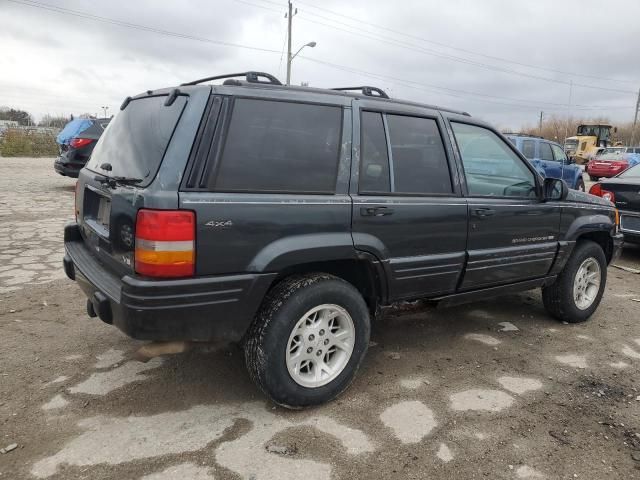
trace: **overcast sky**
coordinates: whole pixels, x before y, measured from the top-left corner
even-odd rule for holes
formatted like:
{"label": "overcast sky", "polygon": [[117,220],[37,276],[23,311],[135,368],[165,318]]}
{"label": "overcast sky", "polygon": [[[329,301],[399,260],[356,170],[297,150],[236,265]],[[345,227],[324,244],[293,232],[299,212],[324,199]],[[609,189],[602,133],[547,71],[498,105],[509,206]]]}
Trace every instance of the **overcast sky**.
{"label": "overcast sky", "polygon": [[[293,3],[299,12],[294,18],[293,49],[315,40],[316,48],[306,48],[293,63],[292,83],[309,82],[310,86],[325,87],[368,84],[383,88],[392,96],[464,110],[506,129],[536,123],[541,109],[547,114],[566,115],[570,104],[573,116],[595,117],[606,116],[616,122],[631,121],[640,80],[640,1],[634,0],[527,0],[405,0],[401,2],[354,0],[306,0]],[[77,0],[0,0],[0,105],[26,109],[39,117],[43,114],[97,113],[104,104],[114,114],[124,97],[150,89],[169,86],[205,76],[247,70],[267,71],[285,80],[286,60],[281,54],[286,35],[286,0],[81,1]],[[195,40],[118,25],[45,9],[43,4],[201,39]],[[218,42],[268,50],[264,51],[223,44]]]}

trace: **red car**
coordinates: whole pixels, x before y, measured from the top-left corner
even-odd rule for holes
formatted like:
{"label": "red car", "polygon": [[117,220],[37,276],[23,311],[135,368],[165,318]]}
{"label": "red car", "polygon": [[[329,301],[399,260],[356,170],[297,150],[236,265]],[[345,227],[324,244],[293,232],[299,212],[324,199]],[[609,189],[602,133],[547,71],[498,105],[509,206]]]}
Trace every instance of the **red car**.
{"label": "red car", "polygon": [[588,163],[586,170],[592,181],[596,181],[602,177],[610,178],[624,171],[640,162],[640,147],[608,147]]}
{"label": "red car", "polygon": [[586,170],[591,180],[596,181],[602,177],[610,178],[626,170],[630,165],[628,161],[623,159],[593,159],[588,164]]}

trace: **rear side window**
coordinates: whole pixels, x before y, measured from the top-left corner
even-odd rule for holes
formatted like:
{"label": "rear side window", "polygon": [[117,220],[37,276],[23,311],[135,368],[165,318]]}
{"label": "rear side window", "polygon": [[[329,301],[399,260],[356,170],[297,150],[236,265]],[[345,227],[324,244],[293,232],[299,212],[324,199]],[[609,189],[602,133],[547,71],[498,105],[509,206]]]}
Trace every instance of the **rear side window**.
{"label": "rear side window", "polygon": [[361,155],[362,159],[359,180],[359,191],[373,193],[377,192],[384,193],[390,192],[390,180],[388,154],[387,145],[382,114],[366,111],[362,113],[361,128]]}
{"label": "rear side window", "polygon": [[447,159],[436,120],[426,118],[368,112],[363,112],[361,123],[361,153],[362,157],[359,186],[359,192],[409,194],[448,194],[453,192]]}
{"label": "rear side window", "polygon": [[523,140],[523,145],[522,152],[524,156],[528,159],[534,159],[535,157],[535,142],[532,140]]}
{"label": "rear side window", "polygon": [[387,115],[393,167],[393,191],[397,193],[438,194],[452,193],[452,187],[447,160],[437,124],[435,120],[423,118],[395,115]]}
{"label": "rear side window", "polygon": [[540,147],[540,158],[541,160],[550,161],[554,161],[554,159],[551,148],[551,145],[545,142],[540,142],[539,149]]}
{"label": "rear side window", "polygon": [[223,152],[218,169],[211,186],[215,191],[334,193],[337,173],[342,123],[342,112],[340,107],[326,106],[297,103],[248,99],[236,99]]}
{"label": "rear side window", "polygon": [[[162,161],[166,149],[187,101],[186,96],[179,96],[171,106],[163,106],[167,96],[155,96],[132,100],[124,110],[120,111],[108,125],[92,153],[86,168],[101,174],[141,179],[140,186],[147,186],[153,179]],[[113,169],[109,173],[99,167],[105,163],[109,163]]]}

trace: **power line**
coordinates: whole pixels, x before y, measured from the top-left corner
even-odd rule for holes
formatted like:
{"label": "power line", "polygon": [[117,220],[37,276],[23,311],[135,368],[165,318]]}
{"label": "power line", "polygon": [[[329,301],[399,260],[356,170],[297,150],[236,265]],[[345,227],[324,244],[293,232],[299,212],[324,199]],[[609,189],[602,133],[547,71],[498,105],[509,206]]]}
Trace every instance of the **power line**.
{"label": "power line", "polygon": [[[44,4],[31,0],[7,0],[15,3],[51,11],[62,14],[72,15],[82,18],[144,31],[181,38],[227,46],[281,54],[281,51],[204,38],[132,23],[79,11]],[[489,98],[502,99],[521,102],[533,102],[528,100],[515,99],[454,89],[421,83],[360,70],[332,63],[300,56],[310,61],[355,73],[380,79],[391,79],[400,84],[413,88],[420,87],[424,90],[433,89],[442,90],[444,94],[465,99],[464,95],[474,95]],[[492,103],[499,103],[510,106],[527,106],[520,104],[498,102],[490,100],[483,100]],[[563,107],[567,104],[554,104],[550,102],[535,102]],[[600,108],[619,108],[617,107],[593,107],[583,106],[590,110]],[[250,5],[256,5],[249,2],[237,0]],[[531,108],[539,108],[539,105],[531,106]],[[276,11],[268,7],[264,8]]]}
{"label": "power line", "polygon": [[[389,28],[381,25],[369,22],[350,16],[346,15],[302,1],[296,0],[300,3],[308,7],[322,11],[366,25],[399,35],[453,50],[462,52],[486,58],[529,68],[542,70],[560,74],[594,79],[614,82],[631,83],[635,83],[635,81],[602,77],[593,75],[570,72],[542,66],[530,64],[497,56],[489,55],[482,53],[431,40],[425,38]],[[279,3],[268,0],[260,0],[268,3],[275,4]]]}
{"label": "power line", "polygon": [[[378,33],[365,30],[359,27],[314,13],[307,13],[311,16],[339,24],[358,31],[350,30],[305,17],[305,13],[301,12],[300,19],[312,23],[324,26],[351,34],[393,45],[410,50],[448,60],[475,66],[481,68],[543,81],[569,85],[567,81],[536,75],[485,63],[466,58],[440,52],[390,37],[382,35]],[[449,48],[503,61],[509,62],[509,60],[489,56],[442,44],[417,37],[349,17],[302,2],[298,3],[329,12],[335,15],[353,19],[362,23],[367,24],[386,30]],[[573,86],[612,92],[635,94],[635,91],[584,84],[574,82]],[[236,0],[237,2],[272,11],[280,11],[275,9],[243,0]],[[574,75],[568,72],[540,67],[542,69],[568,75]],[[612,79],[586,75],[577,75],[609,81],[619,81]],[[280,5],[279,3],[268,0],[259,0],[274,5]],[[532,68],[539,68],[517,62],[511,62]],[[626,80],[623,82],[632,82]]]}
{"label": "power line", "polygon": [[[491,98],[502,99],[520,102],[532,102],[532,100],[524,100],[479,93],[466,91],[431,85],[419,84],[431,88],[477,96]],[[314,23],[326,26],[372,39],[382,41],[378,38],[350,31],[344,29],[305,18],[303,14],[300,19]],[[240,3],[279,13],[282,13],[280,9],[259,5],[246,0],[234,0]],[[590,106],[588,105],[574,105],[584,110],[611,109],[623,108],[626,109],[631,107]],[[540,101],[534,101],[538,104],[541,104],[562,107],[566,107],[566,104]],[[279,3],[267,0],[258,0],[271,4],[281,6]],[[407,48],[395,39],[390,39],[391,42],[400,43],[399,46]],[[420,47],[415,47],[410,44],[405,44],[411,49],[417,48],[421,51]],[[317,16],[331,21],[333,20],[326,17]],[[519,105],[517,104],[504,104],[507,105]],[[566,82],[558,82],[563,84]],[[595,88],[602,88],[600,87],[592,87]],[[546,79],[553,81],[553,79]],[[616,89],[615,91],[621,91]],[[343,24],[349,26],[348,24]]]}
{"label": "power line", "polygon": [[[311,19],[302,14],[299,19],[312,23],[324,26],[351,34],[378,41],[382,43],[391,44],[409,50],[428,55],[456,62],[470,65],[485,69],[553,83],[569,85],[568,81],[561,80],[517,71],[464,58],[451,55],[445,54],[387,37],[375,36],[349,30],[333,25]],[[618,89],[578,83],[573,82],[574,87],[579,86],[579,87],[619,93],[631,94],[635,94],[635,91]]]}
{"label": "power line", "polygon": [[77,17],[128,28],[160,34],[173,37],[187,39],[224,46],[271,53],[281,53],[277,50],[264,48],[217,40],[165,30],[133,23],[80,11],[46,4],[30,0],[7,0],[9,2],[46,10],[61,14],[70,15]]}
{"label": "power line", "polygon": [[[510,106],[525,107],[535,109],[539,109],[539,103],[545,103],[554,106],[558,110],[567,108],[568,104],[544,102],[539,102],[532,100],[515,99],[507,97],[501,97],[481,94],[421,83],[401,78],[358,69],[321,60],[304,56],[298,56],[302,59],[327,66],[350,73],[358,74],[363,76],[393,83],[415,89],[438,93],[460,98],[468,99],[468,95],[473,95],[484,96],[497,99],[503,99],[522,102],[529,102],[520,104],[503,102],[487,99],[474,99],[486,102]],[[618,107],[600,106],[574,105],[577,109],[586,111],[591,110],[619,108],[627,109],[632,107]]]}

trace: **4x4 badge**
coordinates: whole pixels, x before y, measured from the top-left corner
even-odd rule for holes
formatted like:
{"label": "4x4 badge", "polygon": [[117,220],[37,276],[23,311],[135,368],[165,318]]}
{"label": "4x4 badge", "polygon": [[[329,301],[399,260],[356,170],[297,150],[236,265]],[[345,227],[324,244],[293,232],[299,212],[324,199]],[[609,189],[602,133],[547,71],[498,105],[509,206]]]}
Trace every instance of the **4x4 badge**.
{"label": "4x4 badge", "polygon": [[217,228],[221,228],[228,227],[232,226],[233,224],[231,220],[222,221],[218,221],[212,220],[206,223],[205,222],[205,226]]}

